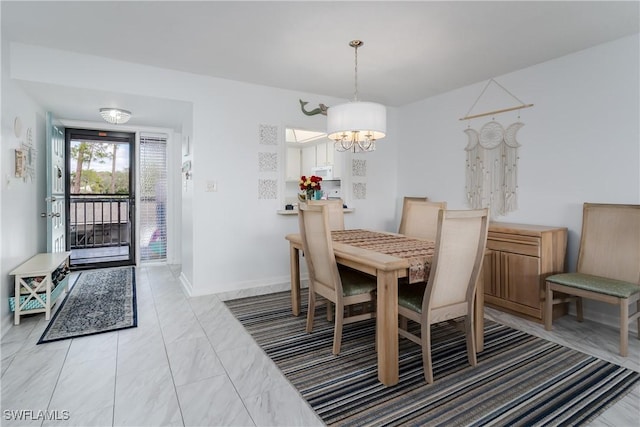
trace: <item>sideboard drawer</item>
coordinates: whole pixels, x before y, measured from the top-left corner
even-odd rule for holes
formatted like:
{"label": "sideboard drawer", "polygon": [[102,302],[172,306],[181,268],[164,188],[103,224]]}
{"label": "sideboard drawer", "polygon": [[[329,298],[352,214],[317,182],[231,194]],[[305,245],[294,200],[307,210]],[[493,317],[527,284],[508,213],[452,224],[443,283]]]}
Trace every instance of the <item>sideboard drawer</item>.
{"label": "sideboard drawer", "polygon": [[513,253],[538,257],[540,256],[540,239],[538,238],[527,236],[519,236],[522,237],[526,237],[526,240],[516,239],[510,237],[496,236],[492,234],[492,235],[488,237],[487,244],[487,248],[493,250]]}

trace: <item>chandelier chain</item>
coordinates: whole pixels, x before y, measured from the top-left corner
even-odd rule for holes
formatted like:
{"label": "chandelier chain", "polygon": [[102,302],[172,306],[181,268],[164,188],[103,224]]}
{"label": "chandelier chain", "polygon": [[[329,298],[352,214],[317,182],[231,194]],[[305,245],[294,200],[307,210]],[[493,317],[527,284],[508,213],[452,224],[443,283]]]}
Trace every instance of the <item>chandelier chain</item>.
{"label": "chandelier chain", "polygon": [[358,50],[359,44],[355,44],[354,49],[355,47],[355,82],[354,101],[357,102],[358,100]]}

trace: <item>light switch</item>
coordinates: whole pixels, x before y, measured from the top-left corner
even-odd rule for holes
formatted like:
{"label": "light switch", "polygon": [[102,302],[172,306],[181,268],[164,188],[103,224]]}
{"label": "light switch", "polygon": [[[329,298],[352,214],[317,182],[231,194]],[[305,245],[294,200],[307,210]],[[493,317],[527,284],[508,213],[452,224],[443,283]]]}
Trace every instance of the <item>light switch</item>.
{"label": "light switch", "polygon": [[217,181],[207,181],[206,184],[206,192],[217,192],[218,190],[217,185]]}

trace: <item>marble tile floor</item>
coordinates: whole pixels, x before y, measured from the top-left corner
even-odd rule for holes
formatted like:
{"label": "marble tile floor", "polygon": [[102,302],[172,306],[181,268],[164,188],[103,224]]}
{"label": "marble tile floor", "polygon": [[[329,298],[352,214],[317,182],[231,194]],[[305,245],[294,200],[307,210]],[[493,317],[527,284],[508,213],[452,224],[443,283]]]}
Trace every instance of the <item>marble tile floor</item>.
{"label": "marble tile floor", "polygon": [[[179,267],[160,264],[148,264],[137,268],[138,328],[39,345],[35,345],[47,325],[42,314],[25,317],[19,326],[11,327],[2,337],[1,415],[0,426],[322,426],[321,421],[229,312],[222,300],[251,295],[257,292],[284,290],[283,287],[187,298],[178,280]],[[618,357],[618,331],[594,323],[577,323],[574,318],[567,316],[555,322],[553,332],[546,332],[543,326],[488,308],[485,317],[640,371],[640,341],[630,336],[630,357]],[[609,409],[593,422],[594,426],[637,426],[640,415],[640,387],[636,387],[632,393]],[[21,414],[24,420],[15,420]]]}

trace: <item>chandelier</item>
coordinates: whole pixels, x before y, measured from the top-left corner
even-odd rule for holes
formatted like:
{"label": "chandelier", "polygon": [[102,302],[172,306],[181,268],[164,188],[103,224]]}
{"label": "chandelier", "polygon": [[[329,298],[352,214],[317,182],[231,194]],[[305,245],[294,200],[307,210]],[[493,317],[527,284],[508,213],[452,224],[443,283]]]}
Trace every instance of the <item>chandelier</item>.
{"label": "chandelier", "polygon": [[131,112],[129,111],[116,108],[100,108],[100,113],[103,119],[109,123],[114,124],[123,124],[129,121],[131,116]]}
{"label": "chandelier", "polygon": [[336,150],[341,151],[366,152],[375,150],[375,142],[386,135],[386,107],[380,104],[371,102],[359,102],[358,97],[358,48],[365,44],[360,40],[353,40],[348,44],[355,49],[355,88],[353,101],[328,108],[327,113],[327,136],[334,141]]}

